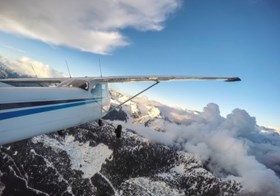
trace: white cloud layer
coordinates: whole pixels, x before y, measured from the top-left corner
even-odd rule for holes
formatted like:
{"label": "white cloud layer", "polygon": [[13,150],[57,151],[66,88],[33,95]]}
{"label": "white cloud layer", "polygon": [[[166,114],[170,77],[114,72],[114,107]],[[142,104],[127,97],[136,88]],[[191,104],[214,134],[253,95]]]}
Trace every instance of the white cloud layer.
{"label": "white cloud layer", "polygon": [[172,108],[149,100],[145,98],[138,98],[122,107],[130,113],[136,113],[140,118],[147,115],[156,108],[160,110],[160,115],[147,118],[149,127],[142,125],[146,122],[140,122],[143,124],[132,124],[138,121],[131,117],[123,126],[127,126],[153,141],[165,144],[174,148],[197,154],[201,159],[214,174],[225,179],[233,179],[239,182],[243,185],[243,193],[255,195],[280,195],[280,135],[274,130],[258,126],[255,118],[250,116],[245,110],[235,109],[225,118],[221,116],[218,105],[211,103],[206,106],[202,112],[194,112],[177,108]]}
{"label": "white cloud layer", "polygon": [[21,75],[25,75],[35,77],[42,78],[57,77],[61,77],[64,75],[63,74],[53,69],[50,65],[31,59],[27,57],[23,57],[19,59],[10,59],[0,56],[0,65],[2,65],[6,67],[10,70],[15,72]]}
{"label": "white cloud layer", "polygon": [[127,0],[101,0],[85,0],[81,1],[71,0],[61,0],[57,1],[53,0],[27,0],[25,1],[19,0],[0,1],[0,30],[7,32],[19,34],[48,43],[58,45],[63,45],[79,49],[85,51],[102,54],[110,53],[114,48],[127,45],[128,43],[126,39],[120,32],[123,28],[132,28],[143,31],[153,30],[158,31],[163,28],[163,22],[167,19],[168,15],[175,11],[180,5],[180,0],[135,0],[131,1]]}

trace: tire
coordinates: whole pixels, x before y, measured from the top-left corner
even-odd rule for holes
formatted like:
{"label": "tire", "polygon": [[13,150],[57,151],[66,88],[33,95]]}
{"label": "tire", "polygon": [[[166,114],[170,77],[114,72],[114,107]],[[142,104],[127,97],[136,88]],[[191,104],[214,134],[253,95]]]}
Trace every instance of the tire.
{"label": "tire", "polygon": [[121,137],[122,127],[121,125],[118,125],[116,129],[115,128],[116,137],[119,138]]}

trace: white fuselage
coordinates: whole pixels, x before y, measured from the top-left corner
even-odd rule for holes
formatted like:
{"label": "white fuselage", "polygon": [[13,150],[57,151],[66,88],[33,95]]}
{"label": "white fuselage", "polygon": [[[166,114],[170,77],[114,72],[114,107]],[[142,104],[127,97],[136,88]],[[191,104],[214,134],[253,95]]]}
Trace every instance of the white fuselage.
{"label": "white fuselage", "polygon": [[107,84],[91,84],[85,89],[69,86],[63,87],[4,87],[0,88],[0,145],[32,137],[38,135],[64,129],[102,118],[108,110],[110,105],[110,99],[107,87]]}

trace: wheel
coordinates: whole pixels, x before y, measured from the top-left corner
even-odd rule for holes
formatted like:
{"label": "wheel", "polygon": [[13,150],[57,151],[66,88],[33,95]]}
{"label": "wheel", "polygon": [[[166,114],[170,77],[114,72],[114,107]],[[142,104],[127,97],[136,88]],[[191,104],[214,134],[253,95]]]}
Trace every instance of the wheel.
{"label": "wheel", "polygon": [[121,137],[122,127],[121,125],[118,125],[116,129],[115,128],[116,137],[119,138]]}
{"label": "wheel", "polygon": [[98,122],[98,124],[100,127],[103,126],[103,123],[101,119],[99,119]]}

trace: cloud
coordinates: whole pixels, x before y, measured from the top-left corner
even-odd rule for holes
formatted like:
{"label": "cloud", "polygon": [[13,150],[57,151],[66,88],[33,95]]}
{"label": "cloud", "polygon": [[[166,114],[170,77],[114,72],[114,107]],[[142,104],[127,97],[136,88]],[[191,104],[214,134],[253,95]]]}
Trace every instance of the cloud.
{"label": "cloud", "polygon": [[53,69],[50,65],[31,59],[27,57],[23,57],[19,59],[10,59],[0,56],[0,63],[12,71],[13,71],[22,75],[26,75],[36,77],[36,76],[40,78],[57,77],[62,77],[63,75],[59,72]]}
{"label": "cloud", "polygon": [[246,110],[236,109],[226,117],[220,116],[219,105],[212,103],[208,104],[201,112],[194,112],[178,108],[174,108],[149,100],[146,98],[138,102],[134,100],[138,108],[147,107],[147,113],[141,113],[140,117],[147,114],[153,106],[160,110],[160,114],[155,118],[149,118],[148,128],[143,125],[134,125],[129,121],[123,125],[128,127],[154,142],[162,143],[176,149],[196,154],[215,175],[225,179],[233,179],[241,183],[243,187],[242,193],[246,194],[261,195],[280,195],[280,157],[280,135],[274,130],[261,127],[257,125],[255,117],[250,116]]}
{"label": "cloud", "polygon": [[136,0],[132,1],[126,0],[115,0],[117,1],[104,0],[100,1],[96,0],[85,0],[81,1],[69,0],[62,0],[58,1],[52,0],[45,0],[41,1],[33,0],[24,1],[18,0],[0,1],[0,30],[11,33],[19,34],[30,38],[37,39],[50,44],[63,45],[94,53],[105,54],[109,53],[114,49],[118,47],[124,46],[129,44],[125,37],[119,32],[126,28],[133,28],[142,31],[158,31],[164,28],[163,24],[167,17],[177,9],[180,5],[181,0],[164,0],[160,1],[154,0]]}

